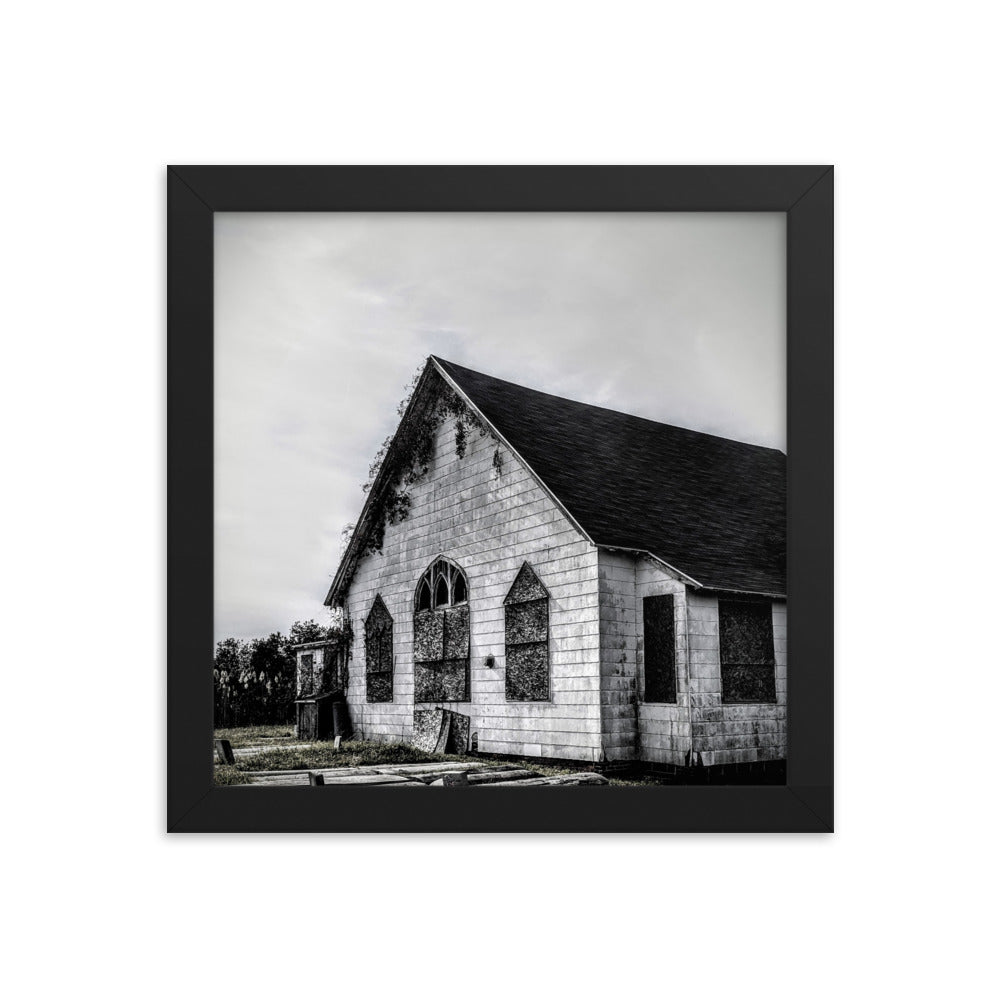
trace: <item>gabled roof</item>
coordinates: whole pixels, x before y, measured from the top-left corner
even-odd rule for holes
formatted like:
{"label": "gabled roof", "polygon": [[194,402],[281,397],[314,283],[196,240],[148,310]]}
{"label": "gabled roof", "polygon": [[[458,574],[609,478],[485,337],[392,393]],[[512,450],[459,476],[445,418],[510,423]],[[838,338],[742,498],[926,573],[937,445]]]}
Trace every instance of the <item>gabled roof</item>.
{"label": "gabled roof", "polygon": [[[443,376],[485,422],[522,458],[540,484],[582,533],[600,547],[646,552],[696,585],[710,589],[774,595],[785,595],[785,457],[782,452],[665,424],[551,395],[488,376],[431,356],[399,426],[404,426],[433,379]],[[377,495],[392,463],[384,462],[326,598],[327,605],[344,592],[361,552],[373,497]],[[399,428],[389,451],[399,447]]]}
{"label": "gabled roof", "polygon": [[518,454],[594,543],[603,547],[646,551],[702,586],[713,589],[780,595],[785,594],[786,458],[782,452],[682,428],[551,395],[488,376],[434,357],[441,371]]}

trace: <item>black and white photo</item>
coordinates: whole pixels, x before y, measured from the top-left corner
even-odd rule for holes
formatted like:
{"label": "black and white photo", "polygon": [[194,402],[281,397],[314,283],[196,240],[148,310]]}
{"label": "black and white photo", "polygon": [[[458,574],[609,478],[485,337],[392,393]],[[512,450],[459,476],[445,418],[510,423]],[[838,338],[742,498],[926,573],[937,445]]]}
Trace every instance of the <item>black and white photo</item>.
{"label": "black and white photo", "polygon": [[217,779],[225,783],[414,785],[444,780],[494,785],[783,783],[788,752],[785,476],[785,219],[781,213],[413,213],[217,214],[215,222],[215,570]]}

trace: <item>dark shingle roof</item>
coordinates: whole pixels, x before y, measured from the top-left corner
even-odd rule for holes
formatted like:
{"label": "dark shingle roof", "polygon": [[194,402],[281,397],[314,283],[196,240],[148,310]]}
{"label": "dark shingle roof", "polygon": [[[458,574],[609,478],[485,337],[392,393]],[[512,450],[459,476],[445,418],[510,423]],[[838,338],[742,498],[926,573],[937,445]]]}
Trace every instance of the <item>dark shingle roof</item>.
{"label": "dark shingle roof", "polygon": [[785,455],[779,451],[685,429],[532,390],[435,358],[436,362],[527,463],[599,546],[646,550],[708,588],[775,594],[785,594]]}

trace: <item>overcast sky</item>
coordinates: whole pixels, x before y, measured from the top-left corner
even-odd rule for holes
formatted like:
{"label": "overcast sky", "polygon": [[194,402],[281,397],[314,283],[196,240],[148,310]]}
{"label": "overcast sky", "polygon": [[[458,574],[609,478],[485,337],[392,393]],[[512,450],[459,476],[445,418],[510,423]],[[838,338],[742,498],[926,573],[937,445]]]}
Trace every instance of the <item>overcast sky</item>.
{"label": "overcast sky", "polygon": [[285,632],[295,619],[327,620],[323,599],[335,571],[343,525],[357,519],[370,460],[398,420],[395,409],[409,381],[429,354],[521,384],[674,424],[781,449],[785,448],[785,218],[783,213],[543,214],[319,214],[216,213],[215,220],[215,638]]}

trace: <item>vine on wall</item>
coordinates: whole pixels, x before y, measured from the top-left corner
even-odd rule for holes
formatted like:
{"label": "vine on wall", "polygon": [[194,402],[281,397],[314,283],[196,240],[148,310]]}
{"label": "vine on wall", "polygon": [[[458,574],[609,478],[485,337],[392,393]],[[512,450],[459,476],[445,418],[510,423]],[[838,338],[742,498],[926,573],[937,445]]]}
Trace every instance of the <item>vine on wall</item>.
{"label": "vine on wall", "polygon": [[[412,503],[410,488],[425,478],[428,473],[433,456],[437,431],[448,418],[456,419],[455,452],[461,460],[467,452],[469,430],[475,430],[481,438],[490,434],[487,427],[456,392],[433,370],[424,397],[418,401],[408,420],[401,424],[395,436],[385,440],[370,466],[368,480],[362,487],[365,493],[371,492],[379,481],[378,494],[373,494],[368,516],[367,535],[355,558],[382,551],[386,526],[401,523],[408,518]],[[419,372],[397,409],[401,416],[405,413],[420,379]]]}

